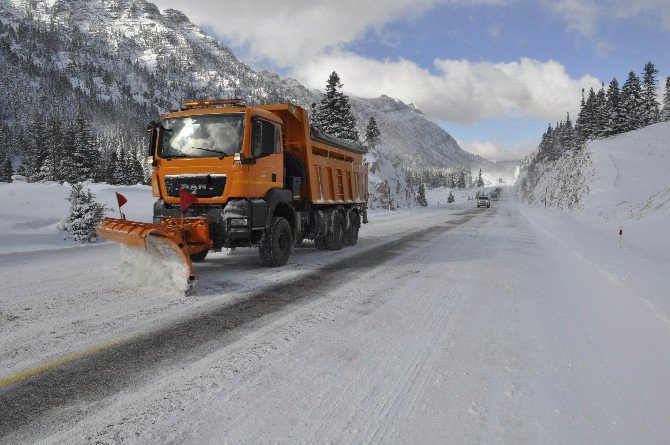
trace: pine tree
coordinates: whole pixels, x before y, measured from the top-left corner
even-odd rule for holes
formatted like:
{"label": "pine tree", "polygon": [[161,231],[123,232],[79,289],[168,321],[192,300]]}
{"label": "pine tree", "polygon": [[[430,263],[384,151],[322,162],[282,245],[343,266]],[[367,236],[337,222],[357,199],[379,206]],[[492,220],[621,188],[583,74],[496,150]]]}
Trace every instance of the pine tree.
{"label": "pine tree", "polygon": [[630,71],[629,75],[622,88],[621,100],[624,113],[623,131],[625,132],[635,130],[643,126],[643,114],[644,110],[643,105],[642,90],[639,77],[632,71]]}
{"label": "pine tree", "polygon": [[670,121],[670,76],[668,76],[666,80],[665,86],[665,90],[663,98],[663,102],[662,119],[664,121]]}
{"label": "pine tree", "polygon": [[73,123],[69,122],[63,129],[62,148],[62,152],[60,162],[60,169],[63,181],[66,181],[70,183],[74,183],[78,182],[78,173],[75,160],[76,144],[76,129]]}
{"label": "pine tree", "polygon": [[467,187],[467,183],[465,171],[463,170],[461,170],[458,177],[457,186],[459,189],[463,189]]}
{"label": "pine tree", "polygon": [[0,182],[12,183],[13,170],[11,160],[9,157],[6,157],[4,161],[0,167]]}
{"label": "pine tree", "polygon": [[428,206],[428,202],[426,196],[426,192],[424,183],[420,183],[418,188],[417,197],[416,196],[417,201],[422,207],[426,207]]}
{"label": "pine tree", "polygon": [[[581,93],[580,110],[577,119],[575,123],[575,129],[577,133],[578,143],[581,147],[586,141],[585,122],[587,113],[585,110],[586,106],[585,95],[585,91],[582,87]],[[542,150],[542,143],[539,149],[537,154],[541,156]],[[543,134],[543,142],[546,137],[547,133]],[[549,125],[550,130],[552,125]]]}
{"label": "pine tree", "polygon": [[643,104],[642,117],[642,126],[650,125],[659,122],[659,104],[656,97],[656,76],[658,72],[653,63],[649,62],[645,66],[643,72],[642,99]]}
{"label": "pine tree", "polygon": [[128,181],[127,170],[127,158],[126,153],[123,147],[120,147],[118,151],[115,171],[114,172],[114,179],[112,183],[115,184],[125,185]]}
{"label": "pine tree", "polygon": [[540,161],[551,158],[552,156],[552,147],[553,129],[550,123],[546,132],[542,136],[542,138],[538,148],[537,159]]}
{"label": "pine tree", "polygon": [[104,216],[105,206],[96,202],[94,196],[89,189],[84,189],[81,183],[72,184],[72,188],[67,199],[70,204],[70,209],[67,218],[59,224],[59,229],[67,231],[69,237],[77,241],[91,243],[97,241],[97,236],[96,227]]}
{"label": "pine tree", "polygon": [[144,172],[140,163],[137,157],[133,154],[129,152],[128,161],[128,169],[129,185],[133,185],[140,184],[144,182]]}
{"label": "pine tree", "polygon": [[585,103],[581,108],[577,121],[578,139],[580,147],[586,142],[596,137],[598,121],[598,99],[595,91],[591,88]]}
{"label": "pine tree", "polygon": [[597,138],[601,138],[607,136],[608,110],[607,98],[605,92],[604,83],[602,83],[601,88],[596,95],[595,111],[595,115],[594,136]]}
{"label": "pine tree", "polygon": [[343,86],[337,73],[333,72],[329,77],[326,87],[326,93],[320,103],[316,117],[314,119],[314,125],[322,131],[328,134],[343,140],[358,143],[359,137],[354,116],[352,114],[348,96],[344,95],[340,90]]}
{"label": "pine tree", "polygon": [[118,163],[118,156],[116,151],[112,151],[106,166],[104,176],[104,182],[114,185],[119,183],[116,182],[116,171]]}
{"label": "pine tree", "polygon": [[95,144],[96,140],[89,122],[84,114],[83,110],[80,110],[75,120],[74,125],[75,132],[73,157],[75,177],[76,182],[84,181],[94,179],[96,169],[97,151]]}
{"label": "pine tree", "polygon": [[61,163],[63,155],[63,135],[61,121],[56,117],[51,120],[49,124],[48,136],[46,144],[47,148],[47,153],[44,161],[41,167],[40,174],[40,180],[49,181],[62,181],[65,179],[61,168]]}
{"label": "pine tree", "polygon": [[482,170],[480,167],[478,175],[477,184],[476,182],[477,187],[482,187],[485,185],[482,174]]}
{"label": "pine tree", "polygon": [[141,166],[135,157],[128,151],[121,147],[118,152],[115,171],[114,169],[113,184],[130,185],[134,185],[143,181],[143,174]]}
{"label": "pine tree", "polygon": [[379,197],[381,207],[385,209],[392,210],[393,208],[393,200],[391,194],[391,189],[389,184],[387,180],[384,180],[378,184],[376,188],[376,192]]}
{"label": "pine tree", "polygon": [[30,124],[30,137],[27,142],[22,163],[25,169],[25,173],[29,181],[33,182],[41,180],[41,169],[48,152],[48,130],[44,120],[44,116],[39,112],[34,115]]}
{"label": "pine tree", "polygon": [[558,122],[555,126],[551,134],[550,143],[548,160],[553,161],[558,159],[562,155],[563,149],[561,142],[563,131],[563,122]]}
{"label": "pine tree", "polygon": [[567,151],[573,150],[577,148],[577,139],[570,117],[569,113],[566,114],[566,120],[560,127],[559,137],[560,151],[561,154]]}
{"label": "pine tree", "polygon": [[371,149],[373,149],[377,147],[380,141],[381,133],[374,117],[370,117],[366,130],[366,137],[365,141],[367,146]]}
{"label": "pine tree", "polygon": [[0,157],[8,156],[10,144],[8,142],[8,131],[4,124],[3,125],[0,121]]}
{"label": "pine tree", "polygon": [[620,134],[624,131],[625,121],[625,114],[621,100],[621,95],[618,82],[616,78],[613,78],[609,84],[607,92],[607,122],[604,135],[609,136]]}
{"label": "pine tree", "polygon": [[472,187],[474,184],[471,171],[469,170],[471,169],[468,169],[464,171],[464,172],[466,187],[467,188]]}

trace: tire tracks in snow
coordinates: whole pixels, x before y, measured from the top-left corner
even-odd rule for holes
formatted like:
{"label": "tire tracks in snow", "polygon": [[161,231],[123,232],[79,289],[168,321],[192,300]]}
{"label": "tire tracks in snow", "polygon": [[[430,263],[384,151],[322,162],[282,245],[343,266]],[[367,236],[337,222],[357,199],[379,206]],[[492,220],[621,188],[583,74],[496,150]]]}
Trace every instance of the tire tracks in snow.
{"label": "tire tracks in snow", "polygon": [[82,418],[109,396],[150,380],[176,366],[184,366],[214,351],[236,342],[244,337],[246,329],[253,329],[256,322],[265,317],[299,303],[307,303],[330,293],[347,280],[356,279],[361,270],[373,269],[402,253],[403,249],[418,241],[446,232],[467,222],[481,212],[470,210],[455,215],[458,219],[448,220],[358,253],[312,271],[307,275],[257,291],[247,293],[243,299],[232,304],[223,305],[209,311],[137,336],[124,343],[118,344],[12,384],[0,388],[0,441],[13,437],[45,415],[55,417],[47,424],[58,425],[63,419]]}

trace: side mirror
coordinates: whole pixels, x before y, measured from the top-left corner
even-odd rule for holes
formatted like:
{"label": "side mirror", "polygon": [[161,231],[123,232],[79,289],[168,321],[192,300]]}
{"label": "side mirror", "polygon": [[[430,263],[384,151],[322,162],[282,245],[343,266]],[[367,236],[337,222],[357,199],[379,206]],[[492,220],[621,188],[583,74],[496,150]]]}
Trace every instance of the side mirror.
{"label": "side mirror", "polygon": [[153,158],[157,140],[158,135],[158,131],[157,131],[160,126],[159,122],[153,121],[148,124],[147,130],[150,134],[149,143],[147,149],[147,156]]}
{"label": "side mirror", "polygon": [[238,164],[245,165],[252,165],[256,164],[256,160],[254,157],[248,158],[242,153],[239,152],[234,154],[234,162]]}

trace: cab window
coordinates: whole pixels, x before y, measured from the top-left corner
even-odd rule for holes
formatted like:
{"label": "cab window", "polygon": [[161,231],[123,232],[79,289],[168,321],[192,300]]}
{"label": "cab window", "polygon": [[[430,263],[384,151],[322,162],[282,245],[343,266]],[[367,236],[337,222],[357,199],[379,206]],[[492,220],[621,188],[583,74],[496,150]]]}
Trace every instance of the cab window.
{"label": "cab window", "polygon": [[276,153],[280,153],[280,129],[278,125],[264,120],[258,119],[254,121],[253,126],[252,153],[254,157],[261,157]]}

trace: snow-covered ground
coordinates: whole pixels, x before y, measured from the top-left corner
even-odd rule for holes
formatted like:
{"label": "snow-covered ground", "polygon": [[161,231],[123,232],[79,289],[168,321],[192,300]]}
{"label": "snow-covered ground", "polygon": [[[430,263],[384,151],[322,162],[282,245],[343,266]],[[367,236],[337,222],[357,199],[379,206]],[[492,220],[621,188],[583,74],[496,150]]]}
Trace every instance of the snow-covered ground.
{"label": "snow-covered ground", "polygon": [[200,285],[185,297],[118,283],[115,266],[119,250],[113,245],[0,255],[0,278],[6,284],[0,297],[0,380],[65,357],[67,363],[0,388],[0,434],[1,440],[48,443],[464,443],[665,443],[670,435],[670,379],[670,298],[670,259],[640,245],[617,245],[617,237],[607,237],[575,214],[524,206],[505,195],[489,209],[475,209],[473,201],[406,211],[380,213],[362,231],[359,245],[331,254],[302,247],[283,269],[261,269],[256,251],[218,254],[197,267]]}
{"label": "snow-covered ground", "polygon": [[[22,252],[80,246],[80,243],[65,239],[65,233],[57,228],[59,221],[67,216],[69,204],[66,200],[70,190],[69,185],[56,183],[29,183],[19,180],[11,183],[0,183],[0,253]],[[128,203],[122,208],[128,219],[147,221],[151,221],[154,198],[151,195],[151,188],[147,186],[112,186],[105,184],[88,183],[84,186],[92,190],[97,201],[108,206],[108,216],[118,216],[115,192],[119,192],[128,198]]]}

